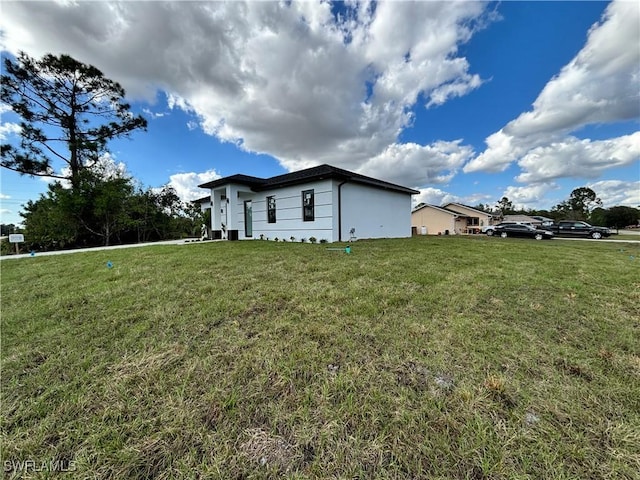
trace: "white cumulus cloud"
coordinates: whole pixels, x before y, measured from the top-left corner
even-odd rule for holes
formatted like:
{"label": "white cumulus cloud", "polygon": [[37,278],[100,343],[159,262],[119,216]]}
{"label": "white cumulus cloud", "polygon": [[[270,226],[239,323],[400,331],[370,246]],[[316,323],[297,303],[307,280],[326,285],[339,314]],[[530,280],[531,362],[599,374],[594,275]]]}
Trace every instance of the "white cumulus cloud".
{"label": "white cumulus cloud", "polygon": [[[449,182],[458,171],[461,166],[473,155],[473,148],[461,144],[461,140],[449,142],[441,141],[428,145],[421,145],[413,143],[399,144],[395,143],[387,147],[383,152],[362,164],[359,171],[378,178],[386,179],[392,179],[403,185],[418,186],[428,184],[441,184]],[[393,165],[393,171],[390,170],[389,165]]]}
{"label": "white cumulus cloud", "polygon": [[558,185],[552,182],[547,183],[541,183],[524,186],[509,186],[504,190],[503,197],[507,197],[513,204],[515,208],[525,209],[532,208],[536,208],[541,205],[548,192],[559,189]]}
{"label": "white cumulus cloud", "polygon": [[221,178],[221,175],[213,169],[211,169],[201,173],[190,172],[174,174],[170,176],[169,186],[173,187],[176,193],[181,200],[187,202],[195,200],[206,196],[207,192],[204,190],[198,187],[198,185]]}
{"label": "white cumulus cloud", "polygon": [[[478,88],[482,82],[458,48],[488,22],[485,2],[368,2],[343,4],[343,14],[336,17],[329,2],[42,2],[6,2],[1,21],[4,47],[11,52],[23,50],[36,57],[48,52],[64,52],[103,70],[107,76],[121,82],[131,96],[154,101],[158,89],[166,92],[169,106],[191,112],[205,132],[252,152],[270,154],[290,170],[327,162],[407,184],[406,169],[398,167],[415,162],[416,147],[398,148],[398,135],[413,122],[411,111],[420,102],[419,108],[433,107]],[[421,167],[446,176],[460,167],[455,159],[443,160],[441,155],[428,153],[436,147],[424,144]],[[374,160],[368,168],[365,162],[388,154],[388,165]],[[421,181],[431,177],[421,174]]]}
{"label": "white cumulus cloud", "polygon": [[527,152],[518,162],[524,172],[516,177],[517,181],[526,183],[544,181],[565,177],[598,178],[606,169],[616,166],[623,166],[632,164],[640,159],[640,131],[633,134],[602,141],[580,140],[574,137],[567,137],[561,141],[537,147]]}
{"label": "white cumulus cloud", "polygon": [[155,119],[164,117],[165,116],[169,114],[166,112],[155,112],[147,108],[143,108],[143,112],[147,118]]}
{"label": "white cumulus cloud", "polygon": [[[465,165],[464,172],[484,171],[493,172],[503,171],[516,160],[524,171],[517,179],[522,182],[545,181],[564,176],[593,176],[607,169],[638,160],[637,146],[638,136],[634,135],[602,141],[581,141],[568,135],[586,125],[627,121],[640,117],[640,47],[640,10],[636,2],[614,1],[607,8],[601,21],[591,27],[585,47],[547,83],[535,101],[532,110],[523,113],[486,139],[487,149]],[[627,154],[619,149],[628,147],[632,150]],[[577,155],[585,155],[582,160]]]}
{"label": "white cumulus cloud", "polygon": [[414,206],[423,203],[439,206],[451,202],[460,202],[460,197],[440,189],[432,187],[419,189],[420,194],[413,196],[413,202]]}
{"label": "white cumulus cloud", "polygon": [[461,196],[452,194],[440,189],[431,187],[419,189],[420,194],[413,196],[413,207],[421,203],[425,203],[437,206],[441,206],[450,203],[459,203],[464,205],[475,206],[479,204],[490,204],[494,200],[493,196],[485,194],[472,194]]}
{"label": "white cumulus cloud", "polygon": [[592,189],[598,196],[602,200],[604,209],[619,205],[633,207],[637,208],[640,207],[640,180],[636,181],[614,180],[603,180],[587,184],[587,187]]}
{"label": "white cumulus cloud", "polygon": [[8,139],[12,135],[16,135],[20,133],[21,129],[20,125],[15,123],[9,122],[4,123],[0,124],[0,141],[4,141]]}

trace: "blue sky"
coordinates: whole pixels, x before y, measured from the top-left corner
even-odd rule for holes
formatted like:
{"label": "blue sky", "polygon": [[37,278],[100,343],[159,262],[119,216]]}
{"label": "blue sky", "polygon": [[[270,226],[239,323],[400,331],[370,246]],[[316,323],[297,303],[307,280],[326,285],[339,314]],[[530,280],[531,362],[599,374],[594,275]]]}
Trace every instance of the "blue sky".
{"label": "blue sky", "polygon": [[[1,23],[3,56],[22,50],[33,56],[66,53],[95,66],[124,86],[135,111],[149,118],[149,130],[110,143],[110,160],[121,164],[145,186],[158,187],[170,183],[185,201],[205,195],[196,185],[218,177],[240,173],[267,177],[325,162],[421,190],[414,202],[493,204],[506,194],[518,207],[547,209],[567,198],[574,187],[591,186],[607,205],[640,205],[640,5],[636,2],[453,2],[325,3],[313,2],[187,2],[165,3],[146,2],[2,3]],[[46,182],[1,169],[2,223],[17,223],[20,205],[46,191]],[[3,108],[0,132],[3,142],[15,141],[15,116]]]}

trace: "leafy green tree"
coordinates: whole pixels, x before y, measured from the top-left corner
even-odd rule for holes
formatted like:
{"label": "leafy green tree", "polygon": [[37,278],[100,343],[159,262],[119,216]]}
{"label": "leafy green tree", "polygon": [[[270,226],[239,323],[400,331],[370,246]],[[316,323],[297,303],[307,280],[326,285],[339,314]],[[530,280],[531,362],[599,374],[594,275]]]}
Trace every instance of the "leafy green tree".
{"label": "leafy green tree", "polygon": [[85,230],[99,239],[101,244],[108,246],[115,239],[119,240],[122,233],[130,226],[131,220],[129,214],[129,204],[134,193],[134,187],[130,178],[119,176],[106,179],[102,179],[93,172],[86,171],[81,174],[81,180],[78,187],[70,193],[71,204],[61,206],[71,212],[78,223]]}
{"label": "leafy green tree", "polygon": [[130,201],[130,212],[132,229],[131,233],[134,241],[142,242],[158,240],[168,238],[179,238],[185,236],[193,236],[193,223],[189,216],[188,209],[179,198],[173,188],[167,185],[160,189],[148,189],[144,191],[139,191]]}
{"label": "leafy green tree", "polygon": [[60,181],[50,185],[47,192],[36,201],[28,202],[23,213],[26,235],[33,249],[55,249],[85,246],[107,245],[178,238],[191,234],[193,223],[185,212],[185,207],[172,187],[166,186],[160,189],[143,189],[135,184],[134,180],[123,171],[107,161],[101,162],[92,170],[84,170],[80,173],[78,185],[75,189],[66,188]]}
{"label": "leafy green tree", "polygon": [[607,217],[608,212],[605,208],[597,207],[591,213],[589,218],[589,222],[594,225],[603,226],[608,226],[608,222]]}
{"label": "leafy green tree", "polygon": [[13,224],[1,224],[0,227],[0,235],[3,236],[8,236],[9,234],[16,233],[17,229],[17,227]]}
{"label": "leafy green tree", "polygon": [[54,182],[48,186],[47,192],[41,195],[37,201],[28,201],[20,215],[24,218],[25,236],[29,248],[44,250],[61,249],[78,245],[80,240],[81,232],[81,227],[74,218],[72,212],[65,206],[72,203],[70,196],[72,192],[64,188],[60,182]]}
{"label": "leafy green tree", "polygon": [[[94,167],[101,155],[107,151],[107,142],[113,139],[127,136],[133,131],[147,128],[147,121],[141,116],[130,113],[130,105],[124,101],[125,91],[118,83],[104,77],[103,73],[95,67],[80,62],[67,55],[55,56],[47,53],[41,60],[33,59],[21,51],[14,62],[10,57],[4,60],[5,74],[1,75],[0,100],[8,105],[22,119],[19,145],[3,144],[1,148],[1,166],[27,175],[69,180],[74,190],[80,186],[82,171]],[[64,168],[56,170],[53,164],[61,164]]]}
{"label": "leafy green tree", "polygon": [[551,209],[551,215],[556,221],[566,219],[576,219],[570,209],[567,200],[558,204]]}
{"label": "leafy green tree", "polygon": [[187,202],[185,209],[185,213],[188,223],[189,232],[190,236],[199,237],[201,234],[201,229],[203,224],[209,226],[211,225],[211,209],[208,209],[203,212],[201,208],[201,204],[197,201]]}
{"label": "leafy green tree", "polygon": [[157,199],[158,203],[165,211],[167,213],[172,216],[178,216],[183,214],[184,206],[182,202],[178,196],[174,188],[169,185],[164,185],[160,190],[157,195]]}
{"label": "leafy green tree", "polygon": [[131,228],[129,241],[146,242],[161,238],[162,234],[159,223],[157,220],[161,215],[156,206],[156,195],[149,189],[145,191],[141,191],[131,199],[129,212],[131,221],[130,224]]}
{"label": "leafy green tree", "polygon": [[593,190],[587,187],[582,187],[573,190],[570,195],[568,202],[571,209],[573,211],[585,218],[588,218],[590,213],[594,208],[602,206],[602,202]]}
{"label": "leafy green tree", "polygon": [[474,209],[488,213],[493,213],[493,210],[490,205],[481,203],[479,203],[479,204],[472,208],[474,208]]}
{"label": "leafy green tree", "polygon": [[569,199],[557,205],[552,211],[557,216],[564,218],[575,220],[588,220],[591,212],[597,207],[601,207],[602,203],[593,190],[587,187],[580,187],[571,192]]}
{"label": "leafy green tree", "polygon": [[528,215],[532,215],[545,217],[548,218],[552,218],[552,214],[549,210],[541,209],[532,209],[527,212]]}
{"label": "leafy green tree", "polygon": [[504,216],[504,215],[513,214],[514,210],[513,209],[513,203],[505,196],[504,196],[497,202],[496,207],[497,212],[501,215]]}
{"label": "leafy green tree", "polygon": [[605,226],[620,228],[633,225],[640,225],[640,209],[626,206],[614,206],[605,211]]}

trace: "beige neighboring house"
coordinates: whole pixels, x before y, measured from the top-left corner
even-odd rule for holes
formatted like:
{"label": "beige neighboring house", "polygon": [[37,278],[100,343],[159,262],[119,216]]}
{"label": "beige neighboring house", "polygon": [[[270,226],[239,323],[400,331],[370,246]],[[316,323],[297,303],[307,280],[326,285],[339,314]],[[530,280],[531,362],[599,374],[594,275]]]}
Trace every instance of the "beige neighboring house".
{"label": "beige neighboring house", "polygon": [[441,207],[427,204],[421,205],[412,212],[412,229],[413,233],[418,235],[471,234],[476,234],[481,233],[482,226],[493,225],[497,218],[490,214],[460,204],[450,203]]}
{"label": "beige neighboring house", "polygon": [[466,226],[466,217],[463,216],[453,211],[432,205],[424,204],[415,209],[411,214],[412,232],[418,235],[434,235],[457,234],[461,233]]}
{"label": "beige neighboring house", "polygon": [[464,229],[465,230],[459,233],[481,233],[482,227],[498,223],[498,217],[486,212],[482,211],[457,203],[448,203],[441,208],[453,211],[466,217],[466,223]]}

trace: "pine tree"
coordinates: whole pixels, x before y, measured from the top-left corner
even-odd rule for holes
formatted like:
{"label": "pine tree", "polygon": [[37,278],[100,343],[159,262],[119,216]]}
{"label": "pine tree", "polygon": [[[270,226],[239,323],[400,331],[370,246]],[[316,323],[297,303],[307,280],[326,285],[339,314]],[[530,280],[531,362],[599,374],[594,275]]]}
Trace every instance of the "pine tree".
{"label": "pine tree", "polygon": [[100,70],[93,66],[82,63],[67,55],[55,56],[47,53],[41,60],[36,60],[21,51],[14,62],[11,58],[4,58],[5,74],[1,77],[0,100],[9,106],[21,119],[20,145],[3,144],[1,148],[1,166],[23,174],[69,180],[73,189],[79,188],[81,172],[96,165],[100,156],[107,152],[107,142],[113,139],[123,137],[138,129],[146,130],[147,122],[142,116],[135,116],[130,111],[130,105],[124,101],[125,91],[118,83],[106,78]]}

